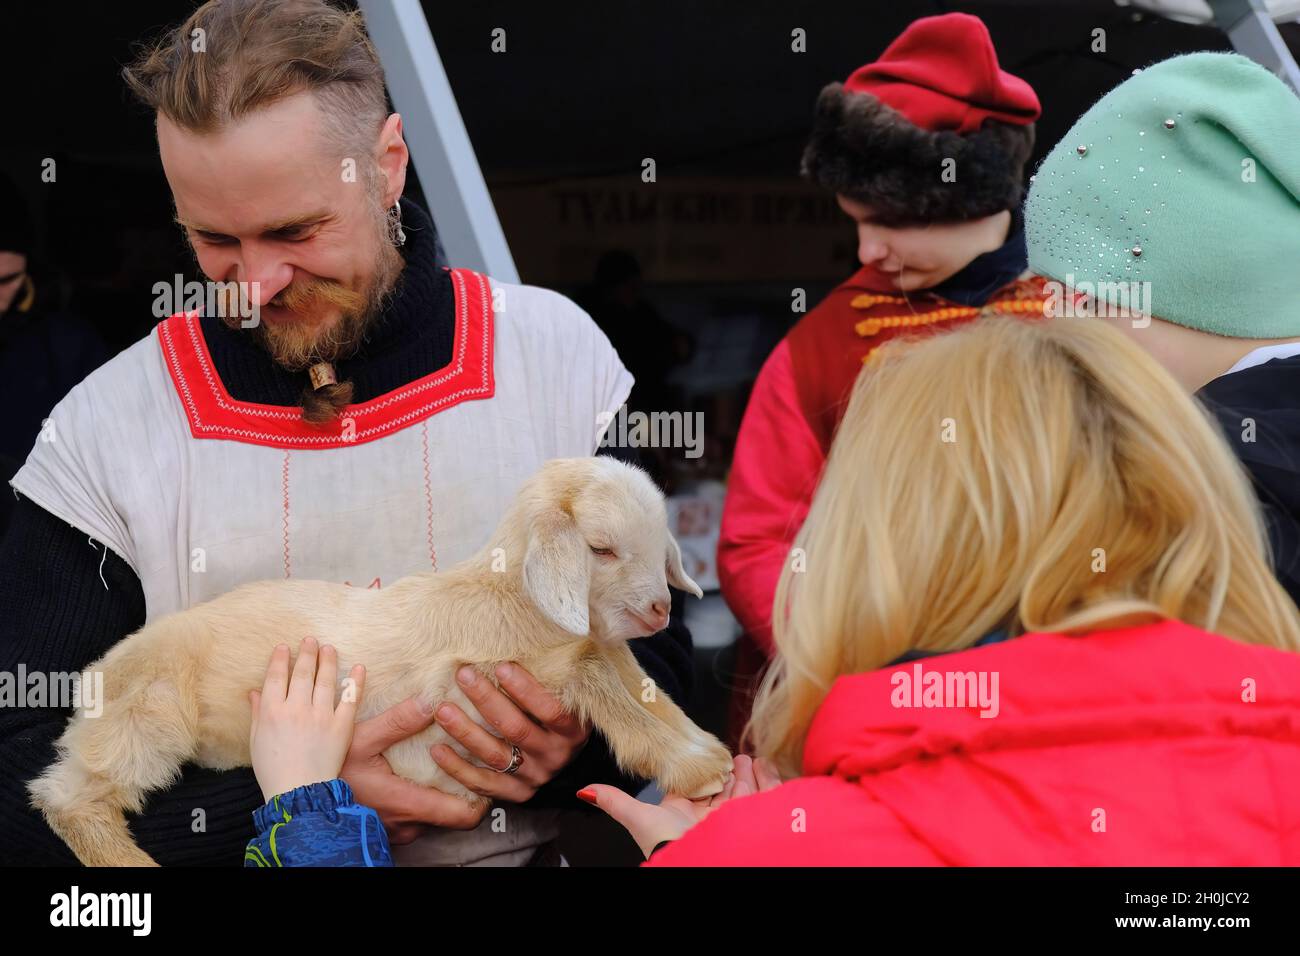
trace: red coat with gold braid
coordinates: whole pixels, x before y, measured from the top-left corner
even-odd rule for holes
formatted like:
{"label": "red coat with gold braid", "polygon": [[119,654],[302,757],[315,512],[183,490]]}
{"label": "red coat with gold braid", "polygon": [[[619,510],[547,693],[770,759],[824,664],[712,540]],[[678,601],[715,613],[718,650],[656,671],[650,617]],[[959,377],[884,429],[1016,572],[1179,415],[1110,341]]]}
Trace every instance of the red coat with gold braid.
{"label": "red coat with gold braid", "polygon": [[796,325],[768,358],[758,376],[740,430],[727,493],[718,552],[719,581],[729,606],[751,638],[770,656],[772,652],[770,620],[777,582],[796,534],[807,513],[833,437],[863,362],[881,344],[899,336],[931,333],[955,328],[984,314],[1006,314],[1042,317],[1046,295],[1041,277],[1020,278],[992,294],[983,306],[963,306],[929,292],[883,294],[868,287],[861,271],[835,289]]}

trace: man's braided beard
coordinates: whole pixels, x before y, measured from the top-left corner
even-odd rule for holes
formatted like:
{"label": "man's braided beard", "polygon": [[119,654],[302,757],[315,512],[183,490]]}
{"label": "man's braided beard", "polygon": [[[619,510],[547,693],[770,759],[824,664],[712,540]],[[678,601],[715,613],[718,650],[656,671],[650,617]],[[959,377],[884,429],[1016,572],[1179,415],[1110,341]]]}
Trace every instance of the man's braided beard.
{"label": "man's braided beard", "polygon": [[355,353],[374,324],[395,287],[405,263],[392,238],[392,222],[376,196],[373,204],[376,248],[370,279],[362,290],[354,290],[332,280],[315,278],[293,283],[271,299],[269,303],[303,315],[331,306],[340,310],[339,317],[323,328],[304,322],[259,323],[251,329],[245,329],[236,309],[223,309],[222,321],[230,328],[251,333],[254,339],[280,366],[292,371],[302,371],[319,362],[334,362]]}

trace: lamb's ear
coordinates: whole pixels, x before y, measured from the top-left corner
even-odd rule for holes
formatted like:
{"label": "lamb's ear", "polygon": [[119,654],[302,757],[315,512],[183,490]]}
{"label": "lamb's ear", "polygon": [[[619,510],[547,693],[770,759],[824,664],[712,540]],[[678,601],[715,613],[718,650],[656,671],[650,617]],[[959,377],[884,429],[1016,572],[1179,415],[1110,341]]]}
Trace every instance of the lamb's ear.
{"label": "lamb's ear", "polygon": [[686,574],[683,567],[680,547],[671,533],[668,537],[669,545],[667,559],[667,584],[692,594],[701,599],[704,593],[697,583]]}
{"label": "lamb's ear", "polygon": [[543,613],[560,627],[578,636],[587,636],[590,631],[588,603],[589,589],[589,568],[588,547],[578,531],[572,516],[557,508],[543,513],[533,522],[523,566],[523,587],[526,594]]}

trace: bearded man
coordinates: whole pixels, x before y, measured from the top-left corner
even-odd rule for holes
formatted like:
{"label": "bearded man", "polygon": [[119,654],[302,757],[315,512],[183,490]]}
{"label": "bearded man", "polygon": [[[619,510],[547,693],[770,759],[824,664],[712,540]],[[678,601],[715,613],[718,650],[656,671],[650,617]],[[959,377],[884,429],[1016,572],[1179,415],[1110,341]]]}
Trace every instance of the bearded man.
{"label": "bearded man", "polygon": [[[0,563],[0,671],[79,672],[137,627],[257,579],[312,578],[380,588],[407,574],[453,564],[478,550],[522,481],[549,458],[591,455],[599,444],[598,426],[623,404],[633,380],[587,314],[557,294],[437,265],[434,225],[424,210],[402,196],[408,159],[400,115],[388,113],[383,73],[359,15],[318,0],[224,0],[206,3],[123,71],[131,91],[155,113],[159,151],[179,222],[206,279],[248,291],[256,324],[229,309],[178,312],[73,389],[58,405],[13,485],[19,499]],[[481,678],[461,686],[495,734],[449,703],[428,714],[413,700],[360,724],[342,774],[360,802],[379,810],[400,864],[556,863],[557,815],[592,778],[620,779],[604,744],[516,665],[498,672],[508,696]],[[250,769],[221,772],[192,768],[130,820],[138,844],[162,864],[240,864],[262,796]],[[71,854],[28,805],[24,784],[51,762],[66,708],[0,708],[0,858],[13,863],[74,863]],[[381,752],[436,720],[479,762],[435,746],[433,758],[472,790],[514,804],[503,817],[394,776]],[[642,664],[665,692],[680,698],[690,673],[690,636],[677,626],[633,645]]]}

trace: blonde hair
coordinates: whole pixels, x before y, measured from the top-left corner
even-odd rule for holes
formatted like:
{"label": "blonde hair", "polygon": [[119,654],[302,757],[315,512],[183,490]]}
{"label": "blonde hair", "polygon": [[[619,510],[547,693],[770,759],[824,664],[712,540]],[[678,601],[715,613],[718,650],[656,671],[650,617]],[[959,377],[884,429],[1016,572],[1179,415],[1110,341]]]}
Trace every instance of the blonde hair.
{"label": "blonde hair", "polygon": [[[325,134],[339,152],[356,157],[367,155],[388,115],[383,69],[365,29],[362,14],[322,0],[210,0],[196,9],[183,23],[143,46],[121,74],[136,98],[183,129],[196,133],[212,133],[284,98],[306,90],[312,92],[320,105]],[[374,175],[368,163],[361,166],[367,176]]]}
{"label": "blonde hair", "polygon": [[799,774],[803,745],[812,717],[836,677],[882,667],[909,650],[949,651],[967,648],[993,630],[1080,632],[1169,617],[1246,642],[1300,650],[1300,616],[1270,570],[1264,525],[1246,476],[1209,415],[1146,352],[1100,320],[1068,319],[1034,322],[990,317],[942,336],[882,346],[859,377],[797,544],[806,568],[788,561],[778,586],[773,623],[778,656],[763,682],[748,731],[758,754],[772,759],[785,774]]}

